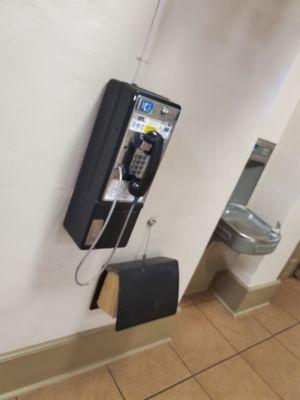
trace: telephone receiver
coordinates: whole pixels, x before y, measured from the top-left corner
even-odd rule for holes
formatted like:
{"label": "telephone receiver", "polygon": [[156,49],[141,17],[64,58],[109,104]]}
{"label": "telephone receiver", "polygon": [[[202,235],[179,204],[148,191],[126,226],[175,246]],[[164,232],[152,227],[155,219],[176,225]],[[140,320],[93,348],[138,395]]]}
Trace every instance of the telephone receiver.
{"label": "telephone receiver", "polygon": [[145,195],[149,188],[153,180],[159,165],[162,155],[164,143],[163,137],[156,131],[152,130],[145,134],[135,133],[129,145],[127,153],[124,159],[124,176],[128,181],[128,190],[130,194],[136,197],[141,197]]}

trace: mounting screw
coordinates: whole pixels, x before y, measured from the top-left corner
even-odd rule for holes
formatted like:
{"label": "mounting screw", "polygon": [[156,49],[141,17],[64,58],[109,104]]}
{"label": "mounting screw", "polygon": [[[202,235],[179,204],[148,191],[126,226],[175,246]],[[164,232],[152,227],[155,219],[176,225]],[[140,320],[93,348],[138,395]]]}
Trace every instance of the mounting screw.
{"label": "mounting screw", "polygon": [[157,222],[155,218],[156,217],[152,217],[147,221],[147,225],[150,227],[151,227]]}
{"label": "mounting screw", "polygon": [[169,113],[169,109],[167,107],[163,106],[161,110],[161,115],[165,115]]}

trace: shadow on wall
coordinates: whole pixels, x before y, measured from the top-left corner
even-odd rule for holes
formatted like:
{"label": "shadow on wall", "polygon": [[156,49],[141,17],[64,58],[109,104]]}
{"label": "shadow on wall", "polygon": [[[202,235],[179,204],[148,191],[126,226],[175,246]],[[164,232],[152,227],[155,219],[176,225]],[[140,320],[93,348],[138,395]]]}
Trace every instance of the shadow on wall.
{"label": "shadow on wall", "polygon": [[223,242],[216,240],[212,239],[201,258],[199,263],[187,288],[185,294],[190,294],[195,292],[202,291],[208,289],[216,273],[220,271],[225,270],[230,258],[233,259],[238,255],[226,246]]}
{"label": "shadow on wall", "polygon": [[[36,277],[32,287],[34,289],[44,284],[51,287],[51,282],[55,285],[73,284],[73,279],[68,275],[73,274],[75,260],[74,256],[74,246],[77,250],[77,247],[63,226],[63,223],[69,202],[72,195],[78,174],[86,149],[105,88],[103,88],[98,98],[91,111],[83,123],[81,130],[84,134],[79,136],[79,140],[73,144],[69,154],[66,158],[65,167],[62,171],[62,175],[59,180],[66,183],[65,187],[59,188],[54,192],[51,219],[40,242],[37,258],[35,264]],[[70,274],[56,274],[57,270],[68,269]],[[78,249],[76,256],[79,261],[82,256],[82,251]],[[44,261],[47,260],[48,267],[46,269]],[[81,149],[81,154],[78,154],[78,149]]]}
{"label": "shadow on wall", "polygon": [[293,275],[294,272],[298,265],[300,265],[300,242],[298,242],[291,256],[285,265],[283,270],[281,274],[280,273],[280,278],[282,279]]}

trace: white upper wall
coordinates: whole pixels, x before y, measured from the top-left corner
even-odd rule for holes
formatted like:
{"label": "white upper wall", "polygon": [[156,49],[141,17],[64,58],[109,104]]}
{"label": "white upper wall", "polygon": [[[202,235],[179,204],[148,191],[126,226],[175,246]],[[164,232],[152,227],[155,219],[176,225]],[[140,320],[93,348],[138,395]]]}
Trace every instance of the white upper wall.
{"label": "white upper wall", "polygon": [[291,209],[282,227],[282,238],[275,252],[274,252],[267,257],[264,257],[258,267],[259,268],[254,269],[250,281],[250,286],[253,286],[266,283],[271,282],[278,278],[279,275],[299,242],[300,234],[300,196]]}
{"label": "white upper wall", "polygon": [[[174,137],[163,162],[164,166],[151,191],[151,201],[146,206],[158,210],[160,225],[156,232],[156,247],[166,254],[177,256],[181,266],[181,292],[185,288],[222,212],[258,137],[274,140],[273,130],[262,131],[279,91],[297,53],[300,27],[300,3],[296,1],[250,1],[230,0],[213,2],[208,0],[183,2],[179,0],[172,0],[167,7],[158,35],[159,39],[148,53],[149,60],[139,77],[139,82],[155,91],[159,91],[182,104],[183,110]],[[252,271],[248,270],[249,264],[247,259],[241,261],[242,278],[251,277]],[[161,201],[162,194],[168,201]],[[159,243],[159,238],[164,238],[163,243]]]}
{"label": "white upper wall", "polygon": [[[141,53],[156,6],[157,0],[97,0],[93,1],[53,0],[10,0],[0,2],[0,46],[1,52],[0,75],[1,84],[0,101],[1,118],[0,122],[1,138],[0,158],[1,168],[0,207],[1,223],[0,240],[1,244],[0,315],[0,352],[63,336],[111,322],[103,313],[90,313],[88,309],[93,289],[76,287],[73,278],[75,265],[82,255],[63,228],[63,220],[96,115],[102,90],[110,78],[132,81],[137,64],[136,58]],[[106,252],[96,253],[93,258],[95,268],[103,258]]]}
{"label": "white upper wall", "polygon": [[[129,0],[31,1],[11,0],[0,3],[1,92],[0,97],[2,146],[0,199],[2,258],[0,321],[0,353],[9,350],[110,323],[111,319],[99,311],[92,312],[88,310],[93,288],[76,287],[73,278],[75,266],[82,254],[61,226],[99,104],[98,99],[105,84],[111,77],[132,81],[136,67],[136,57],[141,53],[156,5],[155,0]],[[149,255],[165,255],[179,259],[181,271],[180,292],[183,293],[257,137],[261,135],[259,130],[295,55],[298,44],[300,4],[298,0],[191,0],[187,2],[171,0],[161,12],[161,22],[146,54],[148,62],[137,76],[137,82],[177,101],[184,107],[176,130],[128,247],[119,251],[116,260],[132,259],[140,244],[146,220],[153,215],[159,220],[154,229]],[[106,256],[107,251],[95,251],[87,271],[92,275]]]}
{"label": "white upper wall", "polygon": [[300,55],[299,52],[283,84],[280,89],[280,91],[269,114],[270,114],[266,124],[261,131],[261,135],[274,143],[278,143],[279,140],[287,126],[290,118],[300,97]]}
{"label": "white upper wall", "polygon": [[282,226],[282,239],[280,244],[272,255],[258,256],[236,255],[230,258],[228,266],[235,275],[247,285],[253,286],[270,282],[277,278],[299,240],[300,234],[300,225],[296,222],[300,217],[300,178],[299,159],[300,137],[299,133],[300,119],[300,55],[298,55],[281,89],[265,126],[261,131],[261,136],[278,143],[266,168],[257,185],[248,205],[250,209],[274,226],[278,220]]}
{"label": "white upper wall", "polygon": [[287,216],[300,195],[300,175],[299,160],[300,138],[299,128],[300,126],[300,104],[299,102],[290,120],[263,173],[249,203],[249,207],[261,216],[274,227],[277,221],[283,224]]}
{"label": "white upper wall", "polygon": [[[286,128],[262,176],[250,202],[249,207],[265,218],[271,225],[275,225],[276,221],[280,221],[282,228],[282,240],[275,252],[262,258],[260,263],[253,268],[253,263],[248,259],[247,269],[251,272],[248,281],[250,286],[271,282],[276,279],[291,255],[300,238],[300,175],[299,160],[300,138],[299,130],[300,122],[300,103],[299,101]],[[300,79],[297,83],[300,90]]]}

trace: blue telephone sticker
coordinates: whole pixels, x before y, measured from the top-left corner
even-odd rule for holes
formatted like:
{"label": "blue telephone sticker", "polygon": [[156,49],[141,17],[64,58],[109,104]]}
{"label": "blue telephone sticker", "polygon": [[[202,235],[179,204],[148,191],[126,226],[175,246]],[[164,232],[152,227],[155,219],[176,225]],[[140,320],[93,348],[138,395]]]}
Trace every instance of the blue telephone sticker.
{"label": "blue telephone sticker", "polygon": [[140,104],[139,105],[139,110],[140,110],[146,113],[151,113],[153,109],[154,105],[154,103],[150,101],[145,100],[141,100]]}

